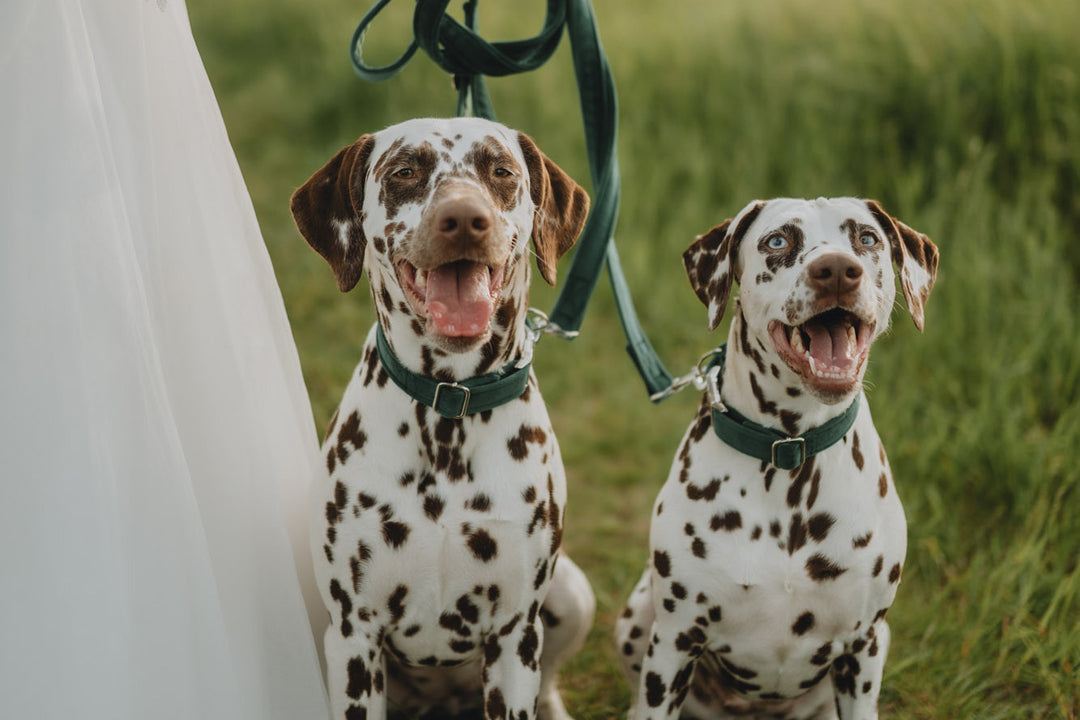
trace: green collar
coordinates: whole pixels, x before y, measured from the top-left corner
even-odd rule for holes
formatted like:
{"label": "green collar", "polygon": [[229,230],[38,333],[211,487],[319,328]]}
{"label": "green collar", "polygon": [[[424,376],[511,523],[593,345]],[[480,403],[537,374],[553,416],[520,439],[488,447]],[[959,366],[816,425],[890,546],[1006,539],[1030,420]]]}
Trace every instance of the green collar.
{"label": "green collar", "polygon": [[444,417],[455,419],[495,408],[523,395],[528,383],[530,367],[528,363],[519,368],[516,363],[511,363],[497,372],[474,377],[458,382],[441,382],[413,372],[404,366],[390,348],[380,325],[377,325],[377,353],[388,375],[398,387],[415,400],[434,409]]}
{"label": "green collar", "polygon": [[763,461],[768,462],[783,470],[793,470],[798,468],[809,458],[827,449],[842,439],[852,427],[858,414],[859,400],[858,395],[844,412],[815,428],[808,430],[798,437],[790,437],[778,431],[751,421],[719,401],[722,373],[726,352],[726,345],[720,345],[707,369],[709,399],[712,405],[712,424],[714,432],[719,439],[737,451]]}

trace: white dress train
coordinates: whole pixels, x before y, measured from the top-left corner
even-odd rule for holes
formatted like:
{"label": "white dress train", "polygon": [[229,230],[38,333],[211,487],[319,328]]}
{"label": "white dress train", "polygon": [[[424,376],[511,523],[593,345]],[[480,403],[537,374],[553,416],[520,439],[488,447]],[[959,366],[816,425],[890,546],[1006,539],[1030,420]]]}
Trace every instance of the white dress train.
{"label": "white dress train", "polygon": [[260,720],[326,718],[328,712],[302,586],[314,619],[326,615],[314,590],[304,524],[308,483],[319,461],[310,409],[285,312],[248,195],[193,39],[182,0],[3,0],[0,4],[0,719],[88,718],[92,720]]}

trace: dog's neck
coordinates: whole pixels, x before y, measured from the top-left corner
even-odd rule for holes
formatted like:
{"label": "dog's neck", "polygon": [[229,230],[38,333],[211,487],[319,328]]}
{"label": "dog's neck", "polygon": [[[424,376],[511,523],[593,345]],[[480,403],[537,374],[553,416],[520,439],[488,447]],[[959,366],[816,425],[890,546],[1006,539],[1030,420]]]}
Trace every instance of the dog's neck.
{"label": "dog's neck", "polygon": [[441,346],[422,332],[424,322],[416,318],[411,311],[405,312],[408,307],[396,282],[372,282],[371,287],[375,307],[388,343],[400,362],[412,372],[444,382],[459,381],[497,371],[521,359],[525,350],[526,332],[525,320],[529,294],[530,268],[527,255],[511,264],[491,321],[491,336],[488,341],[474,348],[462,351],[452,351]]}
{"label": "dog's neck", "polygon": [[771,350],[769,338],[757,336],[749,330],[740,305],[736,301],[728,338],[726,358],[722,375],[721,399],[724,403],[749,420],[794,436],[818,426],[843,413],[861,390],[857,389],[834,404],[826,404],[809,392],[803,385],[799,377]]}

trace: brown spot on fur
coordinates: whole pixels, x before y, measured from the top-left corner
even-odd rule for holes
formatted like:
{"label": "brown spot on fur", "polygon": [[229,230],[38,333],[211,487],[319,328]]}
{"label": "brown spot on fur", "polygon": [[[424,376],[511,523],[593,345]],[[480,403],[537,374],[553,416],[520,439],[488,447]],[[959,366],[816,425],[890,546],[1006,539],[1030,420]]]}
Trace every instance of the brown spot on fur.
{"label": "brown spot on fur", "polygon": [[353,631],[352,625],[348,618],[352,610],[352,601],[348,594],[342,589],[340,584],[336,578],[330,581],[329,591],[332,599],[339,603],[341,611],[341,616],[340,631],[343,637],[350,637]]}
{"label": "brown spot on fur", "polygon": [[497,543],[484,529],[477,529],[475,530],[467,531],[467,545],[475,557],[484,562],[488,562],[494,558],[497,554]]}
{"label": "brown spot on fur", "polygon": [[900,578],[901,574],[901,565],[898,563],[891,568],[888,579],[891,584],[898,582]]}
{"label": "brown spot on fur", "polygon": [[815,465],[814,458],[809,458],[797,469],[791,472],[794,479],[789,487],[787,495],[787,503],[789,507],[794,508],[799,506],[802,501],[802,497],[803,489],[807,483],[811,481],[815,471]]}
{"label": "brown spot on fur", "polygon": [[382,533],[384,541],[388,546],[396,549],[401,547],[407,540],[410,533],[409,526],[400,522],[387,520],[382,523]]}
{"label": "brown spot on fur", "polygon": [[807,525],[810,536],[817,542],[823,541],[827,536],[830,529],[835,522],[835,518],[827,513],[817,513],[809,518]]}
{"label": "brown spot on fur", "polygon": [[433,521],[437,521],[441,515],[445,504],[442,498],[435,495],[426,495],[424,501],[424,511],[426,516]]}
{"label": "brown spot on fur", "polygon": [[852,442],[852,456],[858,470],[863,470],[865,462],[864,457],[860,449],[860,442],[858,433],[854,431]]}
{"label": "brown spot on fur", "polygon": [[718,531],[722,529],[728,532],[732,532],[742,527],[742,520],[741,515],[738,511],[730,510],[723,515],[717,514],[713,515],[710,521],[710,529],[714,531]]}
{"label": "brown spot on fur", "polygon": [[791,555],[806,545],[808,530],[807,525],[802,521],[802,517],[800,513],[795,513],[791,518],[787,542],[787,552]]}
{"label": "brown spot on fur", "polygon": [[749,376],[751,388],[754,396],[757,400],[759,404],[759,409],[763,414],[774,415],[778,414],[777,406],[775,402],[767,400],[764,392],[757,380],[756,374],[751,372]]}
{"label": "brown spot on fur", "polygon": [[798,423],[802,416],[800,413],[788,410],[780,410],[779,416],[783,429],[788,435],[793,437],[798,435],[799,429]]}
{"label": "brown spot on fur", "polygon": [[387,607],[391,614],[391,622],[396,623],[400,621],[404,614],[405,610],[403,602],[405,597],[408,593],[408,588],[404,585],[399,584],[394,591],[389,597],[387,603]]}
{"label": "brown spot on fur", "polygon": [[707,551],[705,544],[700,537],[695,537],[691,544],[691,551],[694,556],[703,559],[706,557]]}
{"label": "brown spot on fur", "polygon": [[812,612],[807,611],[800,615],[792,626],[792,632],[797,635],[803,635],[811,629],[812,629],[815,623],[815,618]]}
{"label": "brown spot on fur", "polygon": [[717,478],[713,478],[704,488],[700,488],[689,482],[686,483],[686,493],[689,500],[696,501],[703,500],[709,502],[713,501],[717,495],[721,485],[721,481]]}
{"label": "brown spot on fur", "polygon": [[847,569],[839,567],[835,562],[820,554],[815,554],[806,561],[806,569],[809,576],[816,581],[822,581],[834,579],[847,571]]}
{"label": "brown spot on fur", "polygon": [[521,461],[528,456],[528,443],[540,444],[544,444],[547,438],[546,434],[541,428],[530,426],[524,424],[519,427],[518,434],[507,441],[507,446],[513,459]]}
{"label": "brown spot on fur", "polygon": [[653,567],[659,576],[665,578],[669,576],[671,571],[670,558],[666,552],[657,549],[653,554]]}
{"label": "brown spot on fur", "polygon": [[485,709],[486,717],[492,720],[506,720],[507,716],[507,710],[501,690],[497,687],[493,687],[488,693],[485,705]]}

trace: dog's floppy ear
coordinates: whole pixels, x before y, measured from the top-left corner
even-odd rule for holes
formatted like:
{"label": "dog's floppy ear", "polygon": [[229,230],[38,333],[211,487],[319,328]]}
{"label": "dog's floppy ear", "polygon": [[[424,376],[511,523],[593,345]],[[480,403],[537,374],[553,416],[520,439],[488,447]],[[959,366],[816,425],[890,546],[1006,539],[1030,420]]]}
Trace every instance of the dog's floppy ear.
{"label": "dog's floppy ear", "polygon": [[696,295],[709,310],[709,330],[714,330],[719,324],[723,316],[737,271],[736,260],[741,240],[766,203],[762,201],[757,201],[744,208],[736,218],[727,220],[698,237],[683,254],[683,264]]}
{"label": "dog's floppy ear", "polygon": [[921,332],[924,327],[924,308],[936,279],[939,257],[937,246],[926,235],[919,233],[888,214],[876,200],[867,200],[866,204],[888,238],[891,248],[892,259],[899,272],[901,289],[915,326]]}
{"label": "dog's floppy ear", "polygon": [[539,271],[546,282],[554,286],[556,281],[556,263],[575,243],[585,223],[588,214],[590,203],[587,193],[557,165],[541,152],[532,139],[523,133],[518,133],[519,144],[523,153],[529,175],[531,196],[536,209],[532,233]]}
{"label": "dog's floppy ear", "polygon": [[369,159],[374,145],[374,136],[367,134],[339,152],[292,195],[290,206],[295,221],[304,238],[330,265],[334,273],[340,290],[345,293],[354,287],[362,275],[364,254],[367,240],[363,232],[360,215],[362,207],[365,178]]}

